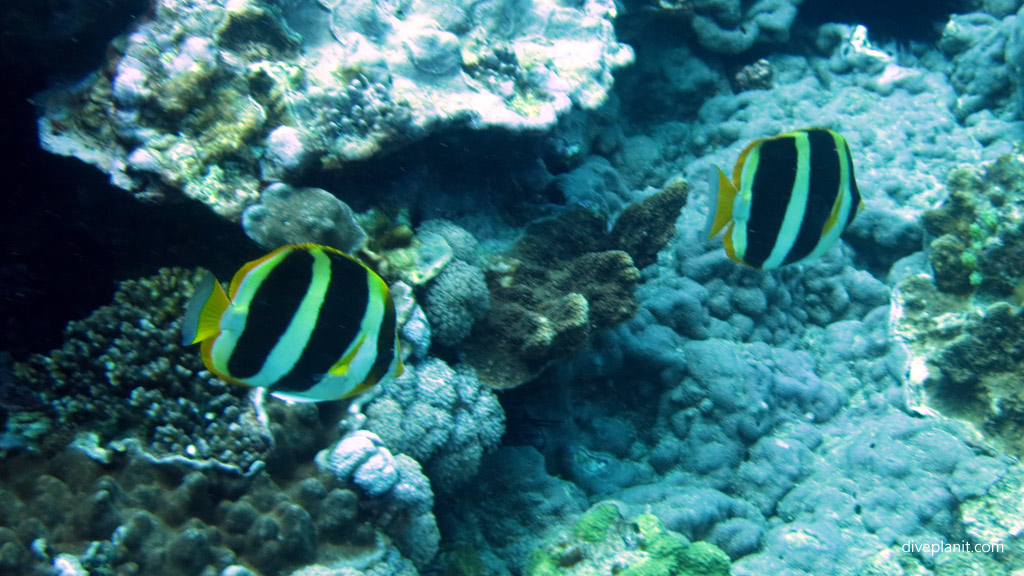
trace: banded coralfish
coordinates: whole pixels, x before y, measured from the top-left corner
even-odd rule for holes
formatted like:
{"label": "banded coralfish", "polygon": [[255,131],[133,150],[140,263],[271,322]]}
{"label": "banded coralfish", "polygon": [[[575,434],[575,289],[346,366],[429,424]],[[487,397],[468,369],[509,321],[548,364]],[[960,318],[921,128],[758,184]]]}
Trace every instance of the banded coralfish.
{"label": "banded coralfish", "polygon": [[864,207],[855,179],[851,151],[845,139],[835,131],[822,128],[809,128],[785,133],[774,137],[755,140],[742,151],[733,170],[731,180],[721,169],[717,169],[717,179],[711,183],[717,199],[708,218],[707,236],[712,238],[725,228],[724,247],[730,259],[755,268],[770,269],[818,257],[834,246],[859,209]]}
{"label": "banded coralfish", "polygon": [[345,253],[324,245],[287,245],[243,266],[234,276],[226,293],[210,272],[198,284],[182,323],[182,340],[185,345],[201,343],[201,356],[206,368],[227,382],[266,388],[274,397],[297,402],[319,402],[354,396],[387,379],[397,377],[402,371],[396,328],[396,315],[392,297],[385,282],[373,271]]}

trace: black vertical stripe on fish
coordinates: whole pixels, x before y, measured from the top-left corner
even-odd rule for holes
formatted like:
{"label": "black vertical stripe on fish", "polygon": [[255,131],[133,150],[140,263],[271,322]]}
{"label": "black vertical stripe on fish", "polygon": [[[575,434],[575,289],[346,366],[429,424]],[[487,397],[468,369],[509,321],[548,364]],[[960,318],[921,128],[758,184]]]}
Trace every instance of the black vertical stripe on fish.
{"label": "black vertical stripe on fish", "polygon": [[747,223],[747,241],[742,260],[752,267],[759,268],[771,254],[782,226],[791,197],[796,178],[797,156],[796,142],[794,136],[767,140],[761,143],[759,157],[752,186],[750,217]]}
{"label": "black vertical stripe on fish", "polygon": [[824,227],[840,195],[841,165],[835,139],[830,131],[821,129],[814,129],[806,132],[808,138],[810,155],[809,187],[806,207],[796,240],[782,263],[790,263],[803,259],[811,253],[821,241]]}
{"label": "black vertical stripe on fish", "polygon": [[[271,392],[302,392],[314,386],[344,354],[346,350],[359,336],[363,319],[368,310],[371,296],[368,290],[368,272],[363,266],[337,253],[326,250],[322,252],[330,259],[330,272],[323,272],[329,275],[327,289],[308,342],[291,371],[272,386]],[[394,339],[394,327],[391,332]]]}
{"label": "black vertical stripe on fish", "polygon": [[384,300],[384,312],[376,344],[377,348],[377,357],[365,381],[366,386],[374,385],[382,379],[387,372],[396,354],[395,346],[396,342],[395,336],[396,330],[396,314],[392,298],[388,295]]}
{"label": "black vertical stripe on fish", "polygon": [[288,327],[309,287],[313,272],[314,257],[307,251],[291,250],[269,271],[264,279],[256,288],[249,309],[244,327],[228,360],[228,372],[231,377],[242,379],[254,376],[260,371],[265,361]]}
{"label": "black vertical stripe on fish", "polygon": [[844,225],[844,229],[850,225],[854,219],[860,207],[862,200],[855,178],[853,161],[851,152],[849,147],[844,140],[843,151],[846,157],[846,162],[849,172],[848,176],[849,188],[851,195],[851,204],[847,219]]}

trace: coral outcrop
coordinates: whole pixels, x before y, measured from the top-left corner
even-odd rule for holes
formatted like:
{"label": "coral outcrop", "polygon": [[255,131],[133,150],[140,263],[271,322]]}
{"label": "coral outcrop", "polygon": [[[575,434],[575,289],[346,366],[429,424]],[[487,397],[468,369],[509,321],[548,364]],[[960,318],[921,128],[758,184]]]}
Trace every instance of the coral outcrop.
{"label": "coral outcrop", "polygon": [[418,365],[406,367],[409,374],[392,382],[379,397],[368,403],[364,411],[367,418],[365,430],[378,435],[392,452],[410,456],[423,465],[424,471],[438,490],[449,492],[465,484],[478,470],[484,453],[496,447],[504,431],[504,412],[493,391],[483,385],[471,368],[460,366],[452,368],[439,359],[430,359]]}
{"label": "coral outcrop", "polygon": [[751,48],[758,43],[784,42],[789,39],[789,33],[799,6],[804,0],[761,0],[754,2],[741,2],[730,0],[709,0],[697,2],[689,0],[660,0],[651,3],[669,15],[676,15],[686,21],[701,47],[714,52],[726,54],[738,54]]}
{"label": "coral outcrop", "polygon": [[935,236],[927,255],[929,267],[914,269],[898,284],[895,330],[906,342],[911,352],[910,395],[913,405],[971,421],[1012,455],[1024,455],[1024,434],[1020,422],[1024,409],[1024,314],[1021,310],[1024,293],[1024,158],[1018,150],[978,170],[955,170],[949,179],[949,198],[937,209],[925,213],[923,219],[926,229]]}
{"label": "coral outcrop", "polygon": [[314,243],[333,247],[347,253],[353,253],[361,247],[366,238],[366,234],[357,222],[355,214],[349,206],[326,191],[318,188],[295,187],[282,183],[275,183],[267,187],[261,194],[260,202],[246,209],[242,216],[242,226],[247,235],[266,249],[271,250],[286,244],[303,243]]}
{"label": "coral outcrop", "polygon": [[336,167],[369,157],[450,126],[498,126],[514,130],[547,128],[572,107],[594,108],[604,101],[613,82],[611,71],[633,61],[632,49],[616,41],[612,23],[617,11],[609,0],[587,0],[574,6],[548,0],[525,3],[508,0],[434,2],[419,0],[397,2],[310,0],[276,3],[261,0],[159,0],[147,20],[112,44],[110,62],[80,83],[40,95],[39,141],[52,153],[78,157],[109,174],[113,183],[144,198],[157,199],[180,193],[203,202],[225,218],[237,219],[245,208],[257,201],[266,182],[294,178],[314,166]]}
{"label": "coral outcrop", "polygon": [[637,309],[634,290],[640,277],[635,260],[644,265],[652,263],[658,251],[672,236],[675,221],[688,196],[688,185],[678,180],[642,201],[629,205],[619,217],[609,234],[605,218],[579,206],[570,207],[556,218],[533,223],[509,252],[496,259],[487,270],[487,280],[491,296],[490,312],[475,325],[472,335],[462,347],[467,362],[476,369],[483,381],[494,388],[511,388],[530,380],[555,359],[567,357],[585,347],[593,331],[613,327],[632,317]]}

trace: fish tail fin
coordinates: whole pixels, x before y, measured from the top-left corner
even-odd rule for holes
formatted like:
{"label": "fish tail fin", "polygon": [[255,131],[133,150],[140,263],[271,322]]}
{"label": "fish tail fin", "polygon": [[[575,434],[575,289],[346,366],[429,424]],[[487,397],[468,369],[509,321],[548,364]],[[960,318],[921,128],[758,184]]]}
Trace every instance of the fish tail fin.
{"label": "fish tail fin", "polygon": [[711,238],[718,234],[732,218],[732,208],[734,199],[737,192],[736,188],[725,173],[719,167],[714,167],[709,176],[709,186],[714,202],[710,203],[708,217],[705,229],[706,238]]}
{"label": "fish tail fin", "polygon": [[196,287],[193,295],[187,307],[182,323],[182,345],[188,346],[208,339],[220,332],[219,324],[220,318],[230,304],[229,300],[223,288],[213,275],[207,271]]}

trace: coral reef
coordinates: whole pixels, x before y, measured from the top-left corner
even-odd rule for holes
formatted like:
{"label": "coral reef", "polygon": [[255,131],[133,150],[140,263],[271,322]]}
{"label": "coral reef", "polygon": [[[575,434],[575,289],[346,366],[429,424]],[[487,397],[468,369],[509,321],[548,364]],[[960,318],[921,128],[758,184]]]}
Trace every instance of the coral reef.
{"label": "coral reef", "polygon": [[612,83],[612,70],[632,62],[632,50],[614,39],[615,5],[605,0],[588,0],[577,7],[544,0],[523,5],[510,1],[381,4],[367,0],[353,4],[329,1],[272,3],[261,0],[159,0],[149,19],[115,43],[109,64],[77,85],[52,90],[40,96],[39,140],[50,152],[78,157],[109,174],[113,184],[153,200],[179,191],[206,204],[225,218],[237,219],[267,180],[296,177],[317,164],[333,168],[371,156],[450,125],[499,126],[514,130],[549,127],[572,107],[594,108],[603,102]]}
{"label": "coral reef", "polygon": [[376,435],[365,431],[357,431],[341,439],[337,444],[317,455],[317,464],[321,472],[333,474],[344,485],[354,486],[373,499],[379,517],[383,519],[384,529],[392,538],[397,548],[418,567],[425,566],[437,553],[440,536],[432,510],[434,501],[429,480],[424,476],[418,463],[404,453],[394,457]]}
{"label": "coral reef", "polygon": [[424,304],[424,311],[429,322],[436,342],[446,346],[454,346],[468,336],[475,322],[486,316],[490,306],[490,299],[484,272],[478,267],[459,259],[450,262],[427,288]]}
{"label": "coral reef", "polygon": [[316,562],[338,569],[371,570],[357,573],[417,574],[409,560],[403,558],[375,524],[380,521],[373,504],[329,473],[317,474],[306,464],[282,477],[271,477],[264,471],[249,477],[210,469],[201,471],[180,462],[156,462],[135,454],[123,454],[101,463],[76,446],[70,446],[49,458],[30,455],[15,456],[7,464],[0,486],[4,504],[0,515],[4,570],[13,576],[68,571],[61,567],[80,566],[78,573],[134,573],[159,575],[240,574],[280,575]]}
{"label": "coral reef", "polygon": [[242,387],[231,386],[206,372],[197,353],[181,347],[177,333],[183,308],[197,279],[196,273],[179,269],[162,269],[154,276],[122,283],[111,305],[102,307],[85,319],[69,323],[64,345],[47,356],[35,356],[16,367],[16,378],[40,393],[47,410],[20,414],[6,425],[10,434],[37,438],[43,450],[58,449],[78,433],[93,432],[104,446],[113,441],[134,440],[142,451],[155,458],[176,457],[213,464],[244,472],[258,470],[271,451],[270,430],[259,420]]}
{"label": "coral reef", "polygon": [[618,504],[614,502],[597,503],[579,519],[571,530],[565,530],[551,541],[532,553],[525,574],[531,576],[581,575],[610,573],[631,576],[658,574],[669,576],[725,576],[729,574],[729,557],[715,546],[704,542],[690,542],[679,534],[666,530],[656,516],[644,513],[631,520],[623,518]]}
{"label": "coral reef", "polygon": [[1019,425],[1024,403],[1020,390],[1024,389],[1024,318],[1020,310],[1024,289],[1024,225],[1021,213],[1024,203],[1024,159],[1017,150],[984,167],[984,171],[958,170],[950,174],[948,199],[938,208],[922,215],[926,229],[937,237],[930,244],[927,270],[920,266],[909,268],[898,287],[896,331],[906,342],[913,357],[909,394],[918,409],[933,409],[971,421],[1012,455],[1024,454],[1024,433]]}
{"label": "coral reef", "polygon": [[[158,0],[134,30],[112,44],[107,66],[81,83],[38,96],[40,136],[46,148],[95,163],[140,199],[195,197],[267,246],[300,240],[349,245],[393,287],[407,373],[351,402],[295,407],[267,400],[262,421],[241,393],[212,379],[172,338],[192,274],[179,271],[125,286],[116,305],[72,326],[65,347],[17,366],[17,379],[0,372],[4,467],[0,468],[0,570],[5,573],[359,576],[563,574],[793,576],[1010,574],[1022,568],[1021,468],[1024,355],[1024,156],[1020,151],[1024,18],[1020,0],[969,0],[931,43],[840,15],[838,5],[787,0],[536,0],[279,0]],[[828,126],[849,141],[866,206],[837,247],[815,260],[768,273],[736,266],[700,234],[709,206],[701,175],[731,164],[750,140],[805,126]],[[633,57],[615,34],[636,46],[637,67],[622,71],[612,94],[610,72]],[[968,555],[940,549],[959,543],[1004,546]],[[353,216],[334,195],[365,211]]]}
{"label": "coral reef", "polygon": [[657,253],[672,236],[675,220],[688,197],[688,186],[681,180],[672,183],[646,199],[628,206],[619,217],[609,233],[604,217],[579,206],[570,207],[555,219],[533,222],[511,250],[489,266],[487,280],[491,296],[491,312],[474,326],[472,338],[463,345],[466,361],[476,369],[485,383],[496,388],[511,388],[529,381],[555,359],[568,357],[588,344],[592,330],[613,327],[630,318],[636,311],[634,289],[639,277],[634,258],[642,265],[653,263]]}
{"label": "coral reef", "polygon": [[955,170],[950,176],[948,184],[949,196],[939,208],[924,213],[923,222],[927,231],[937,237],[931,242],[929,255],[937,287],[944,292],[963,295],[979,290],[982,298],[1015,298],[1019,301],[1024,294],[1014,294],[1016,290],[1024,290],[1024,151],[1018,149],[977,171],[966,169]]}

